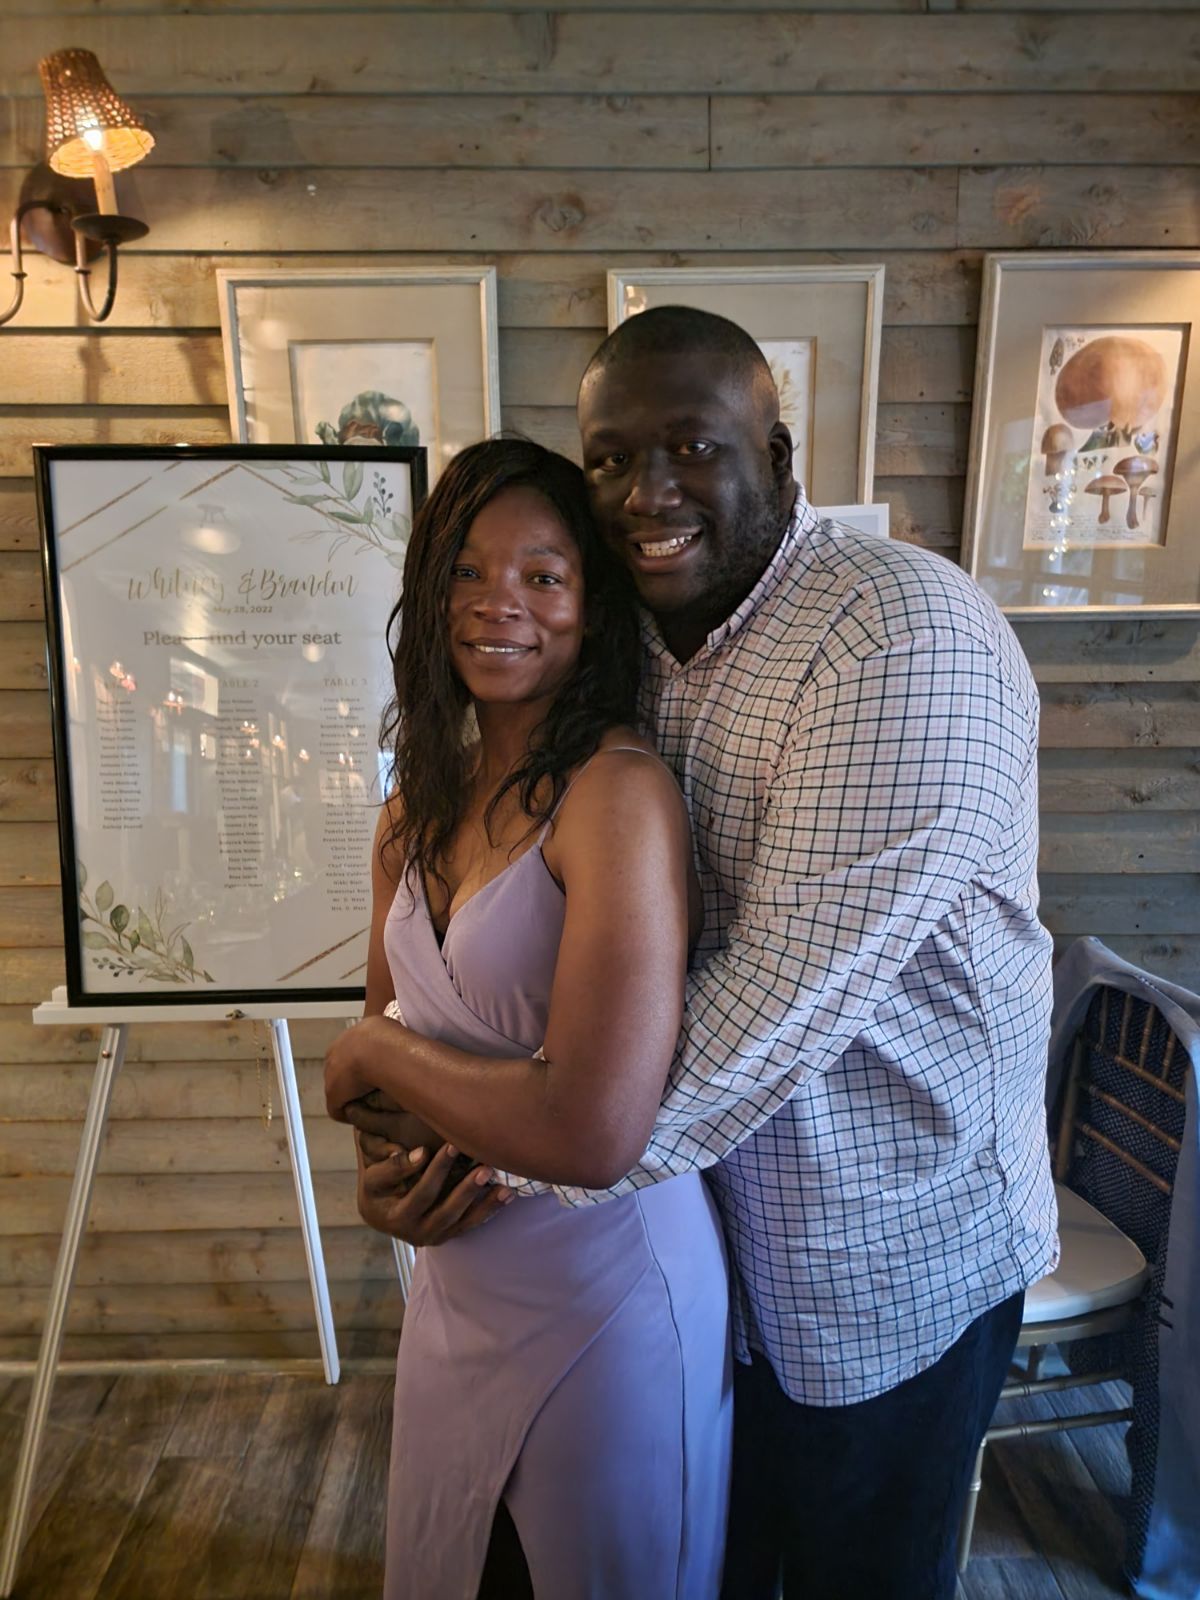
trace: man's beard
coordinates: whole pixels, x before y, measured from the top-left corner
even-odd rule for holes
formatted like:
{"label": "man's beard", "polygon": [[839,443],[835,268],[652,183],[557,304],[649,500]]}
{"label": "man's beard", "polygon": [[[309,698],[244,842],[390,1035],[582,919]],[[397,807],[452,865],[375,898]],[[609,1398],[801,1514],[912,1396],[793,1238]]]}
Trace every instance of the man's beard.
{"label": "man's beard", "polygon": [[[655,609],[679,619],[686,618],[704,622],[708,632],[728,618],[752,590],[778,548],[787,524],[780,510],[778,488],[770,474],[748,488],[738,508],[736,520],[722,547],[713,551],[701,574],[703,586],[700,592],[683,599],[676,606],[656,605]],[[701,539],[710,536],[711,518],[701,519]]]}

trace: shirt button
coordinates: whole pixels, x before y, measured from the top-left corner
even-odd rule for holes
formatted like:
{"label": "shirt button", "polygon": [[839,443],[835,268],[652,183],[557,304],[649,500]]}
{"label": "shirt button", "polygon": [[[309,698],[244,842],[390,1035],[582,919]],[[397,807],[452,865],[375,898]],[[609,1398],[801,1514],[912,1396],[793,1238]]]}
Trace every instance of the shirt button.
{"label": "shirt button", "polygon": [[979,1152],[977,1159],[978,1166],[985,1169],[994,1167],[997,1163],[997,1158],[995,1150],[990,1147],[986,1147]]}

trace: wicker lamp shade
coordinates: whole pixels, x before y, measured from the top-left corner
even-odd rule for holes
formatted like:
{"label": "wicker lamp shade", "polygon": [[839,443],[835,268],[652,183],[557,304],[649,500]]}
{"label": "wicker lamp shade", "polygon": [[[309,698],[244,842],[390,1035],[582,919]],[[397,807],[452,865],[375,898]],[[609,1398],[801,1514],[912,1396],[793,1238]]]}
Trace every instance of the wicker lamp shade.
{"label": "wicker lamp shade", "polygon": [[140,117],[112,90],[94,53],[81,49],[66,49],[46,57],[38,64],[47,103],[47,161],[55,171],[68,177],[87,178],[93,177],[95,146],[86,136],[103,134],[102,151],[111,171],[117,172],[140,161],[156,143]]}

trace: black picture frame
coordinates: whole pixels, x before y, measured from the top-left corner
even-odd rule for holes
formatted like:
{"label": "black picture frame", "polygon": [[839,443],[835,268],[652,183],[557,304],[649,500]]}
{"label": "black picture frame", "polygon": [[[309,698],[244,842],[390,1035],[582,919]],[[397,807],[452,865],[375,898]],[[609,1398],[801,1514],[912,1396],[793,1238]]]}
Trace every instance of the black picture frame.
{"label": "black picture frame", "polygon": [[413,518],[427,494],[427,453],[424,447],[329,446],[304,444],[230,445],[46,445],[33,447],[34,471],[41,544],[49,686],[51,707],[68,1003],[73,1007],[139,1007],[205,1004],[231,1012],[246,1004],[285,1002],[346,1001],[348,1011],[364,998],[363,984],[240,988],[205,986],[203,990],[89,989],[85,982],[77,864],[75,802],[67,718],[67,667],[55,513],[54,468],[60,462],[164,462],[199,458],[217,464],[225,461],[359,463],[365,468],[383,462],[409,467]]}

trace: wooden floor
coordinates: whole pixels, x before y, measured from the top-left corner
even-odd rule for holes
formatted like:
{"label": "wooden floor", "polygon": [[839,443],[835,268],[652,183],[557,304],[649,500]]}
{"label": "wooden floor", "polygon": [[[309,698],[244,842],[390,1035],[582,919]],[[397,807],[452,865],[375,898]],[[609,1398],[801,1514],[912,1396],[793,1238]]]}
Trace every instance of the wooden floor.
{"label": "wooden floor", "polygon": [[[382,1533],[391,1403],[390,1378],[357,1374],[330,1390],[318,1378],[250,1375],[138,1376],[64,1376],[57,1386],[15,1600],[376,1600],[382,1580]],[[994,1446],[987,1465],[973,1558],[959,1590],[964,1600],[1084,1600],[1126,1593],[1118,1576],[1122,1538],[1119,1501],[1129,1487],[1120,1427],[1107,1427]],[[0,1379],[0,1490],[7,1505],[30,1383]],[[1098,1394],[1119,1405],[1119,1390],[1058,1396],[1061,1409],[1094,1410]]]}

